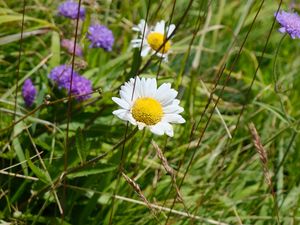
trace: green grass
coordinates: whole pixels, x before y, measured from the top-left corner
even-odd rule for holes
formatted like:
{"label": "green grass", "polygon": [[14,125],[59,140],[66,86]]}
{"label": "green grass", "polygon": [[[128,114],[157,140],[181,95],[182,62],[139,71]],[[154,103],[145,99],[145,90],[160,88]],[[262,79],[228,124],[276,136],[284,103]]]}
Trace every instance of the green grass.
{"label": "green grass", "polygon": [[[223,224],[298,224],[300,220],[299,203],[300,155],[299,122],[300,116],[299,39],[293,39],[278,32],[279,25],[275,22],[273,30],[274,15],[280,1],[265,0],[260,10],[261,1],[246,0],[194,1],[185,14],[190,1],[180,0],[174,1],[84,1],[88,16],[80,25],[78,40],[84,47],[84,59],[75,58],[75,69],[91,80],[95,91],[90,99],[80,103],[71,101],[71,114],[68,114],[67,94],[53,86],[47,77],[52,68],[61,64],[72,64],[72,57],[60,47],[60,39],[74,37],[76,22],[57,15],[57,7],[61,1],[39,0],[26,0],[23,37],[20,48],[22,17],[22,1],[0,1],[0,156],[1,160],[0,219],[11,224]],[[148,130],[139,131],[112,115],[117,106],[110,98],[118,95],[119,86],[138,73],[142,77],[158,77],[158,83],[170,82],[179,92],[180,105],[185,109],[183,116],[187,122],[181,125],[174,125],[174,137],[156,136]],[[137,34],[130,29],[147,15],[149,2],[148,23],[153,24],[163,19],[179,26],[172,40],[172,51],[167,62],[161,62],[156,56],[147,64],[150,57],[140,58],[138,52],[131,48],[130,42]],[[85,37],[89,24],[95,21],[107,25],[113,32],[115,41],[112,52],[106,52],[101,49],[91,49]],[[26,78],[31,78],[39,92],[34,107],[26,109],[21,94],[21,86]],[[253,122],[268,156],[268,163],[263,165],[255,148],[248,125]],[[157,143],[173,172],[167,172],[153,143]],[[266,183],[263,167],[267,168],[272,177],[272,187]],[[287,10],[290,1],[283,1],[281,8]],[[45,95],[50,95],[50,104],[45,104]],[[179,192],[183,199],[176,197]],[[17,78],[19,86],[16,93]]]}

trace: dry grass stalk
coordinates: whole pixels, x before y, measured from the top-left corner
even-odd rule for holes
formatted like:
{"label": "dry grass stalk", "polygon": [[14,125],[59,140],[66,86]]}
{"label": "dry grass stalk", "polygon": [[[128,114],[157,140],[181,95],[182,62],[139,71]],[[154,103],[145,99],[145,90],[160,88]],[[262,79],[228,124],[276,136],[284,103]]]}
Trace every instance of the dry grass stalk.
{"label": "dry grass stalk", "polygon": [[138,184],[124,173],[125,172],[121,172],[122,175],[129,185],[132,186],[132,187],[142,200],[151,211],[155,213],[155,211],[153,207],[152,207],[150,203],[146,198],[142,192]]}
{"label": "dry grass stalk", "polygon": [[157,144],[152,139],[152,144],[153,146],[156,150],[157,155],[159,159],[160,159],[163,166],[167,173],[171,176],[173,184],[175,188],[177,195],[178,200],[183,203],[183,198],[177,185],[176,178],[173,168],[169,166],[168,162],[166,158],[163,154],[161,150]]}
{"label": "dry grass stalk", "polygon": [[271,178],[268,168],[268,159],[266,151],[261,142],[260,137],[258,134],[254,124],[252,123],[251,122],[248,126],[251,134],[252,136],[252,140],[256,150],[260,158],[261,163],[263,168],[263,171],[266,183],[267,183],[270,188],[271,189],[272,189],[272,185]]}
{"label": "dry grass stalk", "polygon": [[256,150],[259,155],[260,159],[263,169],[263,171],[266,183],[268,184],[270,190],[273,197],[274,203],[274,209],[276,216],[277,224],[281,224],[280,221],[279,214],[279,210],[276,198],[276,194],[272,183],[271,176],[268,169],[268,159],[266,151],[261,142],[260,137],[258,134],[254,124],[252,123],[251,122],[248,126],[251,134],[252,136],[252,140]]}

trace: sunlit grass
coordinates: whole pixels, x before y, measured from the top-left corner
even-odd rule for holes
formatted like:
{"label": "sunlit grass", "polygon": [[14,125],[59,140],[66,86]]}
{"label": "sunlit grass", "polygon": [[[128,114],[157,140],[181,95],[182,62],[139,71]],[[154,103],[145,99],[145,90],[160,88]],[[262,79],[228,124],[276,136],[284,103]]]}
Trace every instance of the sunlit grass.
{"label": "sunlit grass", "polygon": [[[61,39],[74,39],[76,22],[58,15],[57,8],[61,1],[32,0],[25,1],[24,20],[24,29],[22,34],[23,2],[0,1],[0,126],[1,166],[0,219],[11,224],[257,224],[297,224],[300,220],[299,209],[299,117],[299,40],[280,33],[274,15],[281,1],[226,0],[214,1],[82,1],[86,11],[86,19],[79,21],[77,42],[83,47],[83,57],[74,57],[60,46]],[[177,90],[186,123],[173,125],[174,137],[158,136],[146,129],[140,130],[116,117],[111,113],[119,108],[111,99],[118,96],[121,85],[137,75],[148,78],[157,78],[158,86],[169,82]],[[162,20],[177,27],[172,39],[167,62],[156,56],[140,57],[140,50],[132,48],[130,42],[139,35],[131,29],[145,18],[150,25]],[[75,96],[68,96],[66,89],[60,89],[47,77],[51,70],[62,64],[72,65],[74,70],[92,82],[93,90],[90,98],[84,101],[77,101]],[[89,24],[101,23],[111,29],[115,39],[112,51],[91,48],[87,35]],[[27,77],[33,81],[38,92],[32,108],[25,107],[21,94],[21,88]],[[283,1],[280,7],[286,11],[290,6],[289,1]],[[295,11],[299,10],[299,5],[295,4]],[[266,182],[266,174],[272,178]]]}

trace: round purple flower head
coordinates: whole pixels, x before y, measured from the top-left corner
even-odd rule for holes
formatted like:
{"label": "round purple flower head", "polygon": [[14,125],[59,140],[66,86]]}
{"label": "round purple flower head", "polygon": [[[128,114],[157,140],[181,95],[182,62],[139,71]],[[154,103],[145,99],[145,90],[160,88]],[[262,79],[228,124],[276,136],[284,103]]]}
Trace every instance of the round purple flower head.
{"label": "round purple flower head", "polygon": [[91,25],[88,30],[88,36],[87,36],[91,43],[90,47],[95,48],[102,48],[107,51],[111,51],[114,41],[114,37],[111,30],[109,30],[106,26],[98,24],[94,24],[96,25]]}
{"label": "round purple flower head", "polygon": [[[78,12],[78,8],[79,4],[78,3],[71,0],[68,0],[68,1],[61,3],[58,8],[59,14],[60,15],[64,16],[71,19],[77,19]],[[85,9],[82,5],[81,7],[80,5],[79,18],[83,20],[85,17]]]}
{"label": "round purple flower head", "polygon": [[[61,65],[52,69],[49,75],[47,76],[55,83],[56,83],[59,89],[65,88],[66,89],[70,87],[70,83],[72,70],[72,67],[67,65]],[[75,71],[73,69],[73,82],[75,76],[79,76],[79,74]]]}
{"label": "round purple flower head", "polygon": [[283,26],[278,30],[282,33],[288,33],[293,39],[298,38],[300,38],[300,16],[296,13],[289,13],[284,11],[280,11],[276,16],[276,12],[275,15],[276,19],[281,26]]}
{"label": "round purple flower head", "polygon": [[[74,48],[74,40],[63,39],[61,42],[61,46],[65,48],[70,54],[73,54]],[[79,57],[83,56],[83,52],[81,46],[77,43],[76,42],[75,49],[75,55],[77,56],[81,56]]]}
{"label": "round purple flower head", "polygon": [[[80,101],[83,100],[89,99],[91,96],[87,93],[91,93],[92,91],[92,86],[91,81],[82,76],[75,76],[73,79],[72,90],[72,94],[77,95],[81,95],[76,97],[76,99]],[[69,88],[67,88],[67,89],[69,93]]]}
{"label": "round purple flower head", "polygon": [[37,91],[32,82],[30,79],[26,79],[22,88],[22,95],[26,106],[28,107],[32,106],[33,103],[35,99]]}
{"label": "round purple flower head", "polygon": [[[48,76],[58,87],[60,89],[66,89],[70,94],[70,86],[72,70],[72,67],[67,65],[60,65],[51,70],[50,74]],[[84,77],[79,75],[76,71],[73,71],[72,88],[72,89],[71,93],[75,95],[83,95],[81,96],[74,97],[78,100],[81,101],[81,100],[85,100],[92,97],[88,94],[92,92],[92,86],[90,81]]]}

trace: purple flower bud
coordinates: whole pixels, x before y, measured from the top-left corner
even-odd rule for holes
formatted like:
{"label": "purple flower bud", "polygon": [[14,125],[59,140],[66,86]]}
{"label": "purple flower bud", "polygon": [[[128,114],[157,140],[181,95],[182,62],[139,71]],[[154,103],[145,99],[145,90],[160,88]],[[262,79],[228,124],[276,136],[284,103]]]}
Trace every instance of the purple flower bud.
{"label": "purple flower bud", "polygon": [[[71,19],[77,19],[78,12],[78,8],[79,4],[78,3],[71,0],[68,0],[68,1],[61,3],[58,8],[59,14],[60,15],[64,16]],[[85,17],[85,9],[81,4],[79,14],[79,18],[83,20]]]}
{"label": "purple flower bud", "polygon": [[[67,65],[60,65],[51,70],[50,74],[48,76],[58,87],[60,89],[66,89],[69,94],[70,90],[70,86],[72,70],[72,67]],[[89,93],[93,92],[92,91],[92,86],[91,81],[82,76],[81,76],[75,71],[73,71],[72,88],[72,89],[71,93],[75,95],[83,95],[81,96],[77,96],[76,99],[80,101],[85,100],[91,97]]]}
{"label": "purple flower bud", "polygon": [[278,30],[282,33],[288,33],[293,39],[298,38],[300,38],[300,16],[296,13],[289,13],[284,11],[280,11],[276,16],[276,12],[275,15],[276,19],[281,26],[283,26]]}
{"label": "purple flower bud", "polygon": [[114,37],[112,31],[107,28],[106,26],[98,24],[94,24],[96,25],[91,25],[88,30],[88,36],[87,36],[91,43],[90,47],[93,48],[102,48],[107,51],[111,51],[114,41]]}
{"label": "purple flower bud", "polygon": [[37,91],[32,82],[30,79],[26,79],[23,85],[22,90],[22,94],[25,104],[27,107],[31,107],[35,99]]}
{"label": "purple flower bud", "polygon": [[[61,46],[67,50],[70,54],[73,54],[74,48],[74,40],[63,39],[61,42]],[[75,49],[75,55],[77,56],[81,56],[79,57],[83,56],[83,52],[81,46],[77,43],[76,42]]]}

